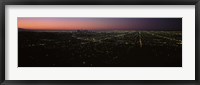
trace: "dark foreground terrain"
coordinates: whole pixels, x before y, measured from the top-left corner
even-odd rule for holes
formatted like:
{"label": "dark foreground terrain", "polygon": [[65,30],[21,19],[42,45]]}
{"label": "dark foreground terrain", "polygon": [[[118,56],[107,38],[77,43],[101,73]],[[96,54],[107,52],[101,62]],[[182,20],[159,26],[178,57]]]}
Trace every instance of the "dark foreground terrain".
{"label": "dark foreground terrain", "polygon": [[175,31],[119,31],[96,32],[84,31],[77,31],[71,32],[73,31],[51,32],[44,32],[46,31],[41,32],[19,31],[18,40],[18,66],[21,67],[182,67],[182,35],[180,30],[179,32]]}

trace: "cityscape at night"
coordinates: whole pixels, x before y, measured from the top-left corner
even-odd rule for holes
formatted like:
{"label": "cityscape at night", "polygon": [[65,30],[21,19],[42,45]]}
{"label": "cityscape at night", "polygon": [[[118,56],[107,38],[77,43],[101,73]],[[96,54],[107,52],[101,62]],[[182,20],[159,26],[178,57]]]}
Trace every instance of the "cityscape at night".
{"label": "cityscape at night", "polygon": [[182,67],[182,18],[63,18],[28,17],[19,17],[18,20],[18,67]]}

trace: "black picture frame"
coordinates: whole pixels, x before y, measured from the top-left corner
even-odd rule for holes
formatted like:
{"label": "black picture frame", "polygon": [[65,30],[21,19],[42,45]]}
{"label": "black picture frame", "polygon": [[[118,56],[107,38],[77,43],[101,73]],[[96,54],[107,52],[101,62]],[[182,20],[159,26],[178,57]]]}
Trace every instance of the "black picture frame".
{"label": "black picture frame", "polygon": [[[199,43],[200,43],[200,16],[200,0],[1,0],[0,3],[0,30],[0,79],[0,84],[3,85],[102,85],[100,84],[107,85],[200,85],[200,73],[199,75],[200,69],[200,59],[199,52],[198,52],[200,47]],[[5,80],[5,43],[5,15],[5,5],[195,5],[195,80],[119,80],[121,81],[115,80]]]}

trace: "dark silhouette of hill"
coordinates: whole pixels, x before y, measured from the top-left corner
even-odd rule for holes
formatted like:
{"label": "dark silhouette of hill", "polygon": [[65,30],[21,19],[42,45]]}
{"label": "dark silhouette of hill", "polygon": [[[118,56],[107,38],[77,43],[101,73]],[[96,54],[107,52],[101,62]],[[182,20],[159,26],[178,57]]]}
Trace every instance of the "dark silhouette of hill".
{"label": "dark silhouette of hill", "polygon": [[39,29],[35,30],[23,28],[18,28],[18,31],[33,32],[42,31],[82,31],[80,32],[85,31],[83,32],[88,31],[181,31],[183,30],[171,29],[143,29],[137,30],[139,29],[133,30],[129,29],[125,29],[121,30],[123,29],[108,30],[78,30],[80,29],[72,30],[37,30]]}
{"label": "dark silhouette of hill", "polygon": [[18,31],[35,31],[33,30],[22,28],[18,28]]}

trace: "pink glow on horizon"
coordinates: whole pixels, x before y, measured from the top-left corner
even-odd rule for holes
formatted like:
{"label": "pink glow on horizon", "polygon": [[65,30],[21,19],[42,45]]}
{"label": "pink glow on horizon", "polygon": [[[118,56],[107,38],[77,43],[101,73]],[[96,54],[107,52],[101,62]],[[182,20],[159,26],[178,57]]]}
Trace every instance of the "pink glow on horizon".
{"label": "pink glow on horizon", "polygon": [[56,18],[18,18],[18,28],[28,29],[33,30],[106,30],[108,29],[123,28],[128,26],[124,26],[128,24],[125,24],[125,25],[119,21],[120,22],[117,22],[112,20],[96,19],[98,20],[85,18],[80,19],[82,18],[66,18],[64,19],[60,18],[62,19]]}

